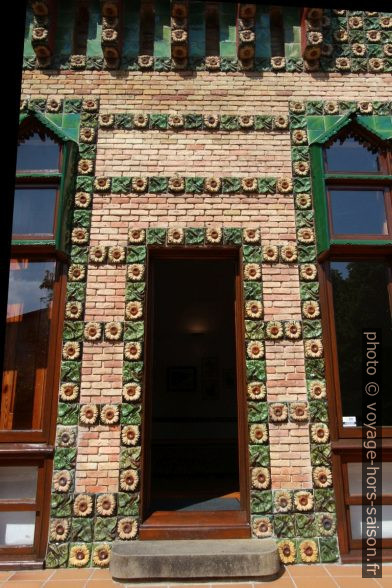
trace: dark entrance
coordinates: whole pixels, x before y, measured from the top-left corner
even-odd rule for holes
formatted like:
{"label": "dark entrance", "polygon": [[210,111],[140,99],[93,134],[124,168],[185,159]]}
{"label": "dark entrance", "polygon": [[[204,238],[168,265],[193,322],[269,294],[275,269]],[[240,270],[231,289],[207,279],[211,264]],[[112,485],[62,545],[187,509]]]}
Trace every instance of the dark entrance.
{"label": "dark entrance", "polygon": [[202,255],[180,255],[168,250],[167,255],[150,252],[149,301],[149,332],[147,360],[148,379],[145,422],[147,430],[144,436],[144,461],[143,500],[146,519],[141,527],[141,538],[150,538],[158,532],[157,538],[172,537],[233,536],[243,536],[246,511],[245,483],[241,481],[240,460],[244,471],[243,444],[239,429],[243,429],[243,411],[238,402],[239,380],[243,379],[239,361],[243,348],[238,352],[237,332],[239,320],[239,269],[238,250],[227,251],[220,258],[206,249]]}

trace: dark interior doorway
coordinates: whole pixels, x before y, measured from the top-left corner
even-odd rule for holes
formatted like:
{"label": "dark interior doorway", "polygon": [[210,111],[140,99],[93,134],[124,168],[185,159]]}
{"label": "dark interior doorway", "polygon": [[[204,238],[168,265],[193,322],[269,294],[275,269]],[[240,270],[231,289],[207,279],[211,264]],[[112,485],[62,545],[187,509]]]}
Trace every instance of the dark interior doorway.
{"label": "dark interior doorway", "polygon": [[236,259],[154,259],[152,266],[152,312],[151,441],[150,511],[207,511],[240,510],[236,365],[235,311],[235,291]]}

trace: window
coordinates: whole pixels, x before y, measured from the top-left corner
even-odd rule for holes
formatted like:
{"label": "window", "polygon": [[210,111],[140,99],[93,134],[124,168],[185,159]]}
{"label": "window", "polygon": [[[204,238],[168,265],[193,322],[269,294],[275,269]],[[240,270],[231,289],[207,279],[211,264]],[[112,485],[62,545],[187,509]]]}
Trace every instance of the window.
{"label": "window", "polygon": [[381,388],[384,392],[382,417],[383,455],[385,474],[383,493],[386,527],[383,537],[383,547],[391,547],[392,493],[390,487],[392,436],[392,398],[389,392],[392,380],[392,234],[392,151],[388,142],[360,124],[354,115],[333,134],[333,126],[324,141],[322,137],[311,148],[315,172],[314,185],[317,238],[320,267],[320,285],[322,321],[325,338],[326,377],[329,400],[330,424],[333,458],[333,474],[343,483],[335,485],[338,518],[342,523],[338,529],[340,548],[343,561],[354,561],[361,558],[362,485],[360,476],[362,465],[362,331],[366,328],[381,330],[382,345],[378,359],[383,363]]}
{"label": "window", "polygon": [[341,239],[349,237],[356,239],[370,237],[374,239],[384,239],[392,236],[391,184],[387,175],[391,173],[391,158],[387,151],[377,149],[360,136],[351,136],[345,132],[341,137],[336,139],[324,149],[324,161],[327,195],[329,228],[332,239]]}
{"label": "window", "polygon": [[5,343],[0,404],[0,558],[19,557],[32,560],[43,560],[45,554],[50,500],[50,481],[52,466],[56,403],[61,355],[62,303],[65,280],[66,235],[68,231],[67,212],[69,208],[76,144],[69,140],[39,113],[22,115],[17,156],[7,307],[5,322]]}

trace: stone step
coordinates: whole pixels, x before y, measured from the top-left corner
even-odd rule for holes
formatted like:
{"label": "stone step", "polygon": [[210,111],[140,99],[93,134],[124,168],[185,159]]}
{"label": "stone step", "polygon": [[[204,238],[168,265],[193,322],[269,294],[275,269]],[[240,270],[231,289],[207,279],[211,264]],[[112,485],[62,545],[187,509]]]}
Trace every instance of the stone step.
{"label": "stone step", "polygon": [[113,543],[110,570],[113,578],[117,580],[147,580],[212,578],[275,578],[280,572],[280,562],[275,541],[271,539],[220,539],[218,540],[169,540],[118,542]]}

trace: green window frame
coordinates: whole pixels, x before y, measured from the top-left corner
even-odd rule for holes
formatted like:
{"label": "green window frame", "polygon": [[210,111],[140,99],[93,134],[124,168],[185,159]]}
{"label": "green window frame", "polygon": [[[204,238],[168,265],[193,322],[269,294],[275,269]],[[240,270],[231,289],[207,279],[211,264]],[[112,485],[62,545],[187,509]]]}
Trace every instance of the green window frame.
{"label": "green window frame", "polygon": [[[392,246],[392,240],[390,236],[385,235],[385,238],[371,238],[365,235],[357,238],[353,235],[345,238],[337,238],[332,235],[329,217],[327,190],[328,183],[339,181],[347,186],[351,180],[357,184],[369,185],[389,188],[390,195],[392,191],[392,117],[362,116],[351,113],[344,116],[325,116],[326,122],[330,128],[315,139],[310,145],[310,152],[312,167],[312,180],[314,199],[317,242],[317,251],[319,255],[331,249],[344,245],[350,245],[361,246],[365,245],[378,246]],[[324,164],[324,148],[333,138],[338,136],[346,127],[350,127],[357,133],[365,138],[376,147],[389,150],[388,174],[378,173],[327,173]],[[383,124],[379,125],[381,117]],[[382,131],[377,127],[382,126]]]}

